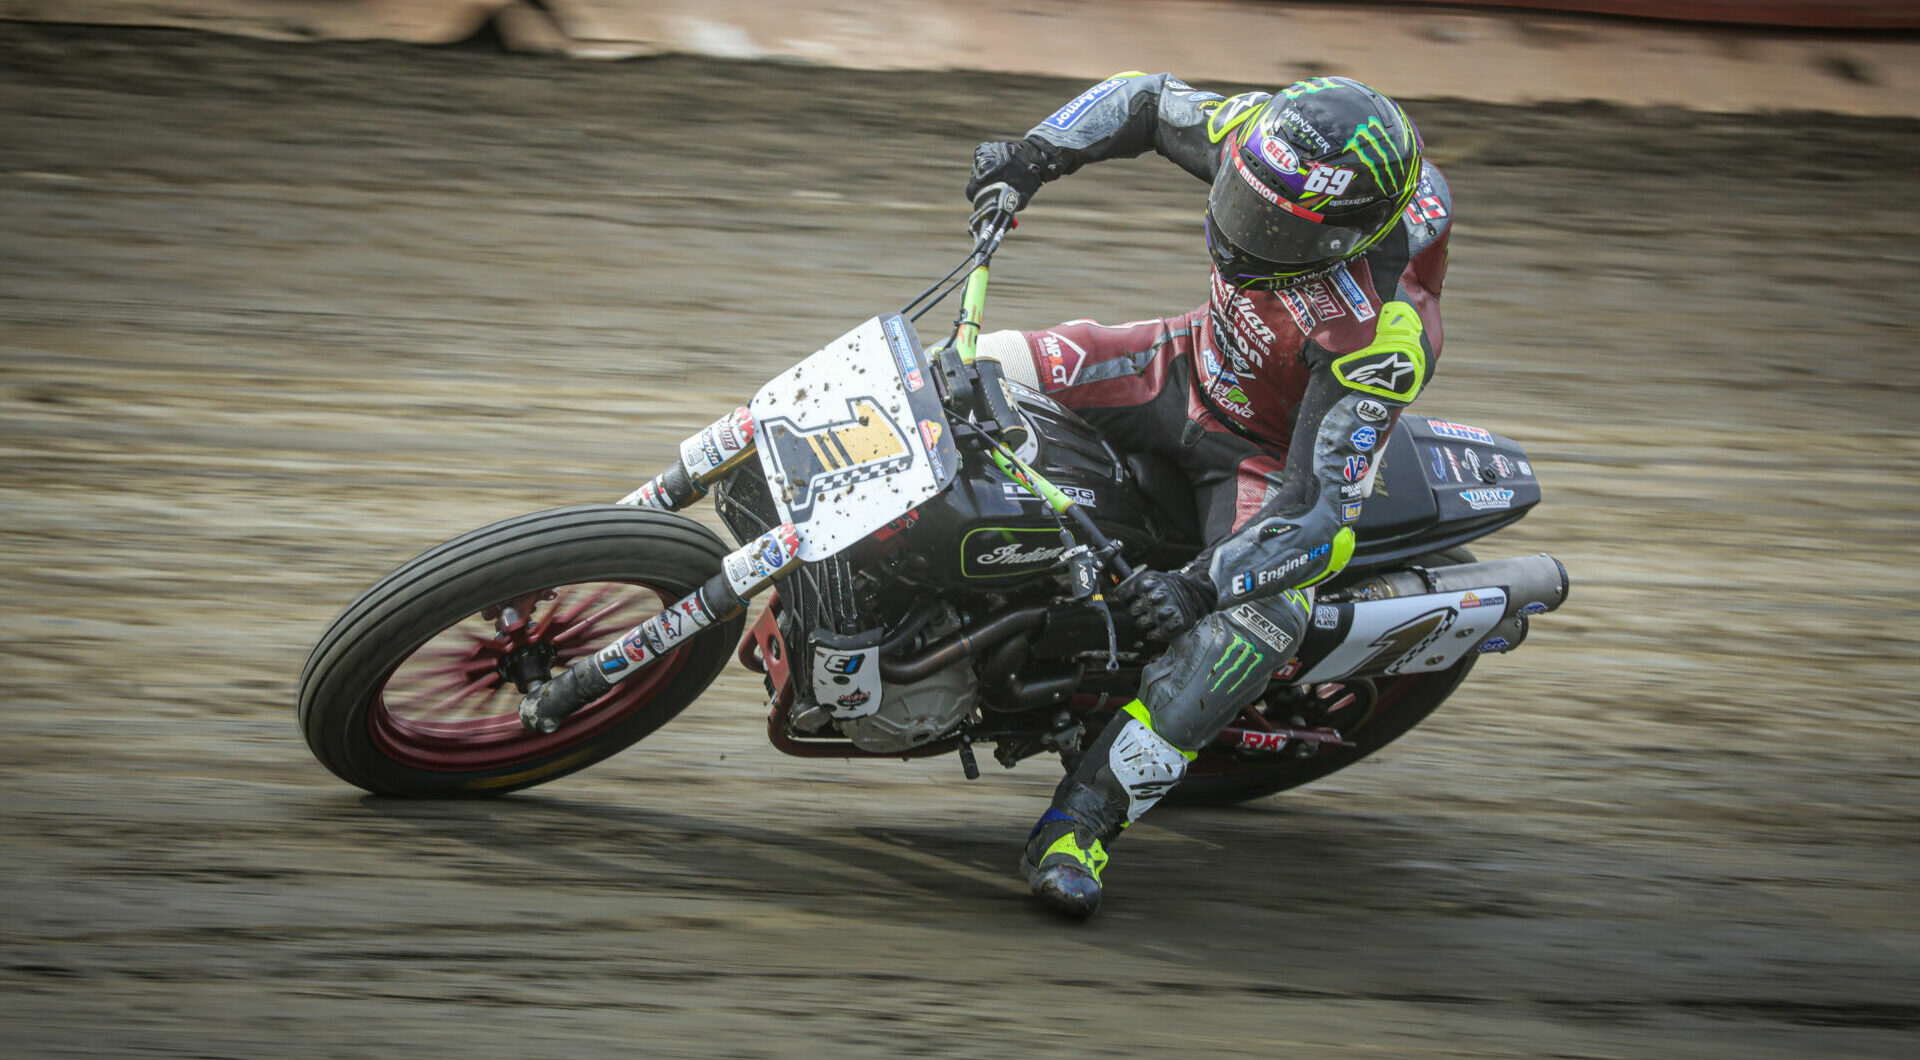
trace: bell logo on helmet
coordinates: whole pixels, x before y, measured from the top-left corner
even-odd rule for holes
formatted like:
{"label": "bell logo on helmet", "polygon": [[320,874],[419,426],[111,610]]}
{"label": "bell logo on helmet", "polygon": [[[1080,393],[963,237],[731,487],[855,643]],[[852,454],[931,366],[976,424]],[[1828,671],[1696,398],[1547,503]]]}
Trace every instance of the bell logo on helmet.
{"label": "bell logo on helmet", "polygon": [[1283,173],[1294,173],[1298,171],[1299,165],[1298,157],[1290,147],[1275,136],[1266,135],[1262,137],[1259,149],[1261,156],[1270,166]]}

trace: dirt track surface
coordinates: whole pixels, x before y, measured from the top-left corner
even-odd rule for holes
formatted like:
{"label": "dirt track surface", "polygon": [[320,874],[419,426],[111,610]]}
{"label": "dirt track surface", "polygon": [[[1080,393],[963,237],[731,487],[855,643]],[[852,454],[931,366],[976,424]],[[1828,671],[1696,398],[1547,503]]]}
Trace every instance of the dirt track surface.
{"label": "dirt track surface", "polygon": [[[1072,927],[1031,908],[1012,861],[1057,772],[1040,759],[967,785],[955,763],[799,761],[765,744],[756,679],[736,671],[662,733],[590,772],[499,801],[418,804],[362,797],[312,762],[293,724],[294,683],[308,645],[359,588],[420,549],[475,525],[540,507],[617,497],[670,458],[673,443],[854,322],[903,301],[959,254],[963,164],[977,138],[1018,132],[1074,89],[1033,79],[861,75],[681,60],[603,66],[379,45],[279,46],[194,36],[0,26],[0,433],[6,670],[0,1038],[16,1056],[1009,1056],[1016,1055],[1768,1057],[1913,1056],[1920,1037],[1915,689],[1920,498],[1911,323],[1920,316],[1915,124],[1413,105],[1458,194],[1445,359],[1424,409],[1523,439],[1547,487],[1547,504],[1481,555],[1554,552],[1574,574],[1573,599],[1405,741],[1318,786],[1230,811],[1156,811],[1117,848],[1102,916]],[[1115,321],[1186,309],[1203,295],[1199,184],[1146,159],[1096,168],[1048,189],[997,263],[991,324],[1036,326],[1080,315]]]}

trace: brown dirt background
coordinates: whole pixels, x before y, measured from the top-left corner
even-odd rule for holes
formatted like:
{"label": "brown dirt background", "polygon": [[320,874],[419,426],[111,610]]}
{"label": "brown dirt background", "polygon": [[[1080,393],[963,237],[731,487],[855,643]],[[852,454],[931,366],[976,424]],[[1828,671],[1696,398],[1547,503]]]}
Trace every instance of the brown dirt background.
{"label": "brown dirt background", "polygon": [[[1573,599],[1512,656],[1492,657],[1434,719],[1384,754],[1306,790],[1229,811],[1156,811],[1117,849],[1106,912],[1082,928],[1041,916],[1012,872],[1017,846],[1057,774],[1040,760],[966,784],[956,763],[798,761],[765,745],[756,680],[736,671],[663,733],[588,773],[500,801],[420,804],[362,797],[311,761],[291,720],[297,671],[325,622],[379,572],[460,530],[542,506],[616,498],[670,458],[673,443],[857,320],[903,301],[962,251],[960,183],[974,141],[1020,131],[1079,86],[1004,75],[869,73],[679,58],[609,65],[375,43],[296,46],[177,33],[0,24],[0,477],[5,669],[0,822],[0,1038],[16,1056],[1469,1056],[1686,1057],[1911,1056],[1920,1042],[1920,943],[1914,737],[1920,433],[1914,419],[1920,125],[1909,121],[1413,102],[1458,200],[1444,364],[1422,408],[1523,439],[1544,479],[1547,503],[1481,554],[1555,553],[1574,574]],[[1097,167],[1049,189],[998,261],[990,324],[1037,326],[1074,315],[1119,320],[1186,309],[1204,294],[1199,184],[1146,159]]]}

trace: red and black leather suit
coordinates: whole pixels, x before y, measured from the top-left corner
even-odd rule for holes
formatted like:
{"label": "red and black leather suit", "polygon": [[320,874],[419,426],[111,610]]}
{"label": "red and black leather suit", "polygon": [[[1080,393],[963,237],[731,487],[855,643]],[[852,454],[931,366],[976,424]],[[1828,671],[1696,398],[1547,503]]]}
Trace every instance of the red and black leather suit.
{"label": "red and black leather suit", "polygon": [[[1100,736],[1058,792],[1033,841],[1051,821],[1073,821],[1107,843],[1185,774],[1185,762],[1263,692],[1271,674],[1289,661],[1304,629],[1311,598],[1303,590],[1338,571],[1352,552],[1352,531],[1393,423],[1431,375],[1443,340],[1438,301],[1446,270],[1451,197],[1439,170],[1423,161],[1418,187],[1395,227],[1360,255],[1272,290],[1236,290],[1214,272],[1207,303],[1177,316],[1110,326],[1080,319],[1037,330],[983,335],[979,352],[1002,361],[1009,377],[1036,387],[1089,420],[1118,450],[1154,453],[1182,468],[1195,490],[1207,549],[1185,572],[1204,576],[1212,610],[1146,671],[1141,697]],[[1125,74],[1095,85],[1026,135],[1038,151],[1042,180],[1057,179],[1091,162],[1155,152],[1209,183],[1232,157],[1237,130],[1273,97],[1263,92],[1223,98],[1168,75]],[[1028,878],[1045,852],[1029,848]]]}

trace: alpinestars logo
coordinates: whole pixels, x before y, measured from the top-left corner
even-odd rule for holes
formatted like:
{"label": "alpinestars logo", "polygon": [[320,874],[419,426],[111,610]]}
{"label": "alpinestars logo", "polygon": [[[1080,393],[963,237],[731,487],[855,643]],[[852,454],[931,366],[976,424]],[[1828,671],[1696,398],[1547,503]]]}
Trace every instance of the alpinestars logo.
{"label": "alpinestars logo", "polygon": [[881,477],[903,470],[913,463],[913,454],[907,439],[871,396],[847,399],[848,418],[822,426],[802,429],[789,420],[775,419],[762,424],[762,435],[771,442],[774,462],[786,480],[786,500],[795,522],[805,521],[820,494],[853,483]]}
{"label": "alpinestars logo", "polygon": [[1336,360],[1333,367],[1336,377],[1348,387],[1402,402],[1409,402],[1419,392],[1421,367],[1408,356],[1396,349],[1372,353],[1362,352]]}

